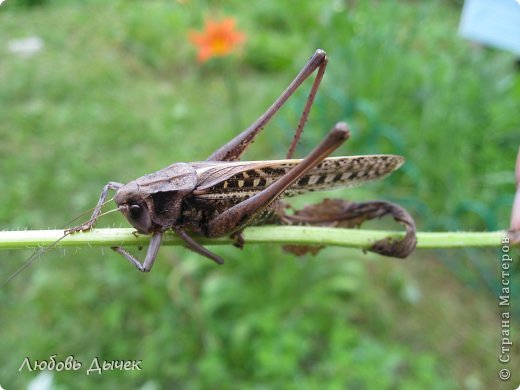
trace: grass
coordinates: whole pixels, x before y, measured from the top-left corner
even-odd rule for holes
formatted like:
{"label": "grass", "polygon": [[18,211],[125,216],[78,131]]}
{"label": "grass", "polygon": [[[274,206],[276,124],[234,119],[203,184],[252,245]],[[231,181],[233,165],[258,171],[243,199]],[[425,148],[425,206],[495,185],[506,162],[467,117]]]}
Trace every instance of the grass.
{"label": "grass", "polygon": [[[354,132],[341,154],[400,153],[408,159],[403,169],[382,182],[359,188],[293,200],[301,205],[328,196],[362,199],[383,198],[401,203],[417,217],[420,230],[495,230],[507,228],[514,188],[513,167],[518,146],[520,81],[510,54],[476,48],[455,35],[461,9],[452,2],[317,1],[298,3],[265,1],[254,7],[239,1],[219,2],[68,2],[50,1],[28,8],[8,1],[0,8],[1,42],[33,35],[43,38],[44,50],[30,58],[18,58],[1,45],[0,87],[0,191],[0,219],[3,229],[41,229],[58,227],[95,203],[100,189],[108,180],[127,181],[177,161],[201,160],[264,111],[318,46],[326,49],[332,59],[297,154],[305,155],[337,120],[348,120]],[[38,361],[57,353],[60,360],[71,354],[88,366],[93,359],[143,359],[142,372],[108,372],[96,377],[70,372],[54,373],[54,387],[205,388],[217,382],[223,387],[314,388],[322,387],[497,388],[499,331],[497,296],[499,252],[482,250],[418,251],[410,261],[393,261],[346,249],[326,249],[316,257],[297,259],[283,254],[279,247],[247,246],[242,253],[234,248],[216,248],[228,263],[220,268],[188,251],[163,247],[153,273],[143,276],[107,249],[54,250],[1,290],[0,384],[7,389],[25,387],[37,373],[17,370],[26,356]],[[249,37],[243,52],[231,61],[232,72],[215,62],[200,68],[186,39],[189,29],[199,29],[208,15],[232,15]],[[247,153],[250,160],[283,157],[307,93],[300,91]],[[31,252],[1,251],[1,275],[11,274]],[[234,76],[240,119],[230,114],[227,83]],[[128,227],[120,217],[109,217],[104,226]]]}

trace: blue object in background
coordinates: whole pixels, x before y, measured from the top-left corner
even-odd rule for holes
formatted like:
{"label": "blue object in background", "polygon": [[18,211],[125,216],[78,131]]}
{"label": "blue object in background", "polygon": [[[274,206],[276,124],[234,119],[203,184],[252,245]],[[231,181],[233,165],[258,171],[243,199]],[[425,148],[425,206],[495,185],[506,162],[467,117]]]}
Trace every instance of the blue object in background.
{"label": "blue object in background", "polygon": [[515,0],[466,0],[463,8],[459,30],[460,34],[467,39],[489,46],[510,51],[520,56],[520,3]]}

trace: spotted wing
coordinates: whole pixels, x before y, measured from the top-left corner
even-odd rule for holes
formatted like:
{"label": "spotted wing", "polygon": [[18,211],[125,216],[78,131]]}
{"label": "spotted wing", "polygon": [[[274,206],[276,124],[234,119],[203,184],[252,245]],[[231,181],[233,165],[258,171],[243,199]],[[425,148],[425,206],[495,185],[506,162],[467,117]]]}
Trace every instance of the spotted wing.
{"label": "spotted wing", "polygon": [[[285,174],[302,160],[298,159],[281,160],[224,162],[207,162],[191,163],[198,175],[198,186],[192,194],[198,198],[214,199],[237,198],[248,198],[261,191]],[[327,158],[300,178],[284,192],[283,196],[292,196],[308,192],[327,190],[342,187],[351,187],[383,178],[401,166],[404,162],[404,158],[396,155],[365,155],[361,156],[335,157]]]}

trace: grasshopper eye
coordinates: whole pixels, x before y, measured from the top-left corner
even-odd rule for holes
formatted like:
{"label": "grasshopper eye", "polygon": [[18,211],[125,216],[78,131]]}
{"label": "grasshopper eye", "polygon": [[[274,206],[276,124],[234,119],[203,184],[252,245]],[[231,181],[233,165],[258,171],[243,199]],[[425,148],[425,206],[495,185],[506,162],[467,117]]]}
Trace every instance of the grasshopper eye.
{"label": "grasshopper eye", "polygon": [[149,213],[145,203],[129,203],[125,205],[124,204],[121,210],[129,222],[141,233],[150,233],[152,226],[152,221]]}
{"label": "grasshopper eye", "polygon": [[142,211],[143,211],[141,206],[137,204],[133,204],[129,206],[129,213],[131,218],[134,219],[139,219],[140,215],[141,217]]}

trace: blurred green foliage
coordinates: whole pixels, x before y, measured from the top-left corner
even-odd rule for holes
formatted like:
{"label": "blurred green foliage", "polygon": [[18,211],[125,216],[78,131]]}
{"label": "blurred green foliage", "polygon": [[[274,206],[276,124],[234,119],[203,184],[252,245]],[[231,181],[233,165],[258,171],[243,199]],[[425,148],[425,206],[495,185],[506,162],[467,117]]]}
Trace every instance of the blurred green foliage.
{"label": "blurred green foliage", "polygon": [[[348,120],[354,132],[341,154],[394,153],[405,155],[408,164],[385,181],[361,188],[293,200],[301,204],[332,195],[357,199],[386,198],[408,207],[417,218],[421,230],[486,230],[507,228],[514,187],[513,166],[520,139],[520,78],[510,54],[475,47],[457,36],[459,1],[264,1],[254,4],[238,1],[29,1],[16,3],[8,0],[0,9],[0,163],[0,227],[7,229],[58,227],[81,211],[93,206],[101,188],[108,180],[127,181],[177,161],[202,160],[241,129],[227,111],[239,110],[241,120],[252,122],[281,92],[317,47],[327,50],[331,60],[298,153],[302,157],[337,120]],[[8,389],[24,387],[37,373],[17,370],[26,356],[39,361],[56,353],[61,360],[72,354],[85,365],[81,371],[55,373],[54,388],[126,387],[133,388],[347,388],[497,388],[499,326],[496,298],[499,253],[492,251],[419,252],[407,262],[379,258],[352,251],[328,248],[315,257],[293,258],[274,246],[246,247],[242,253],[234,248],[217,249],[228,262],[221,268],[181,248],[163,248],[152,274],[141,274],[109,250],[53,251],[1,290],[0,384]],[[232,16],[249,38],[242,52],[230,58],[231,67],[214,62],[199,66],[186,36],[190,29],[201,29],[205,17]],[[251,160],[283,157],[307,94],[301,89],[246,154]],[[84,375],[95,356],[101,359],[143,359],[143,371]],[[44,49],[28,58],[9,52],[7,42],[35,35],[44,41]],[[16,269],[30,252],[1,252],[2,278]],[[236,88],[236,108],[229,107],[229,79]],[[103,223],[127,226],[121,217],[109,217]]]}

